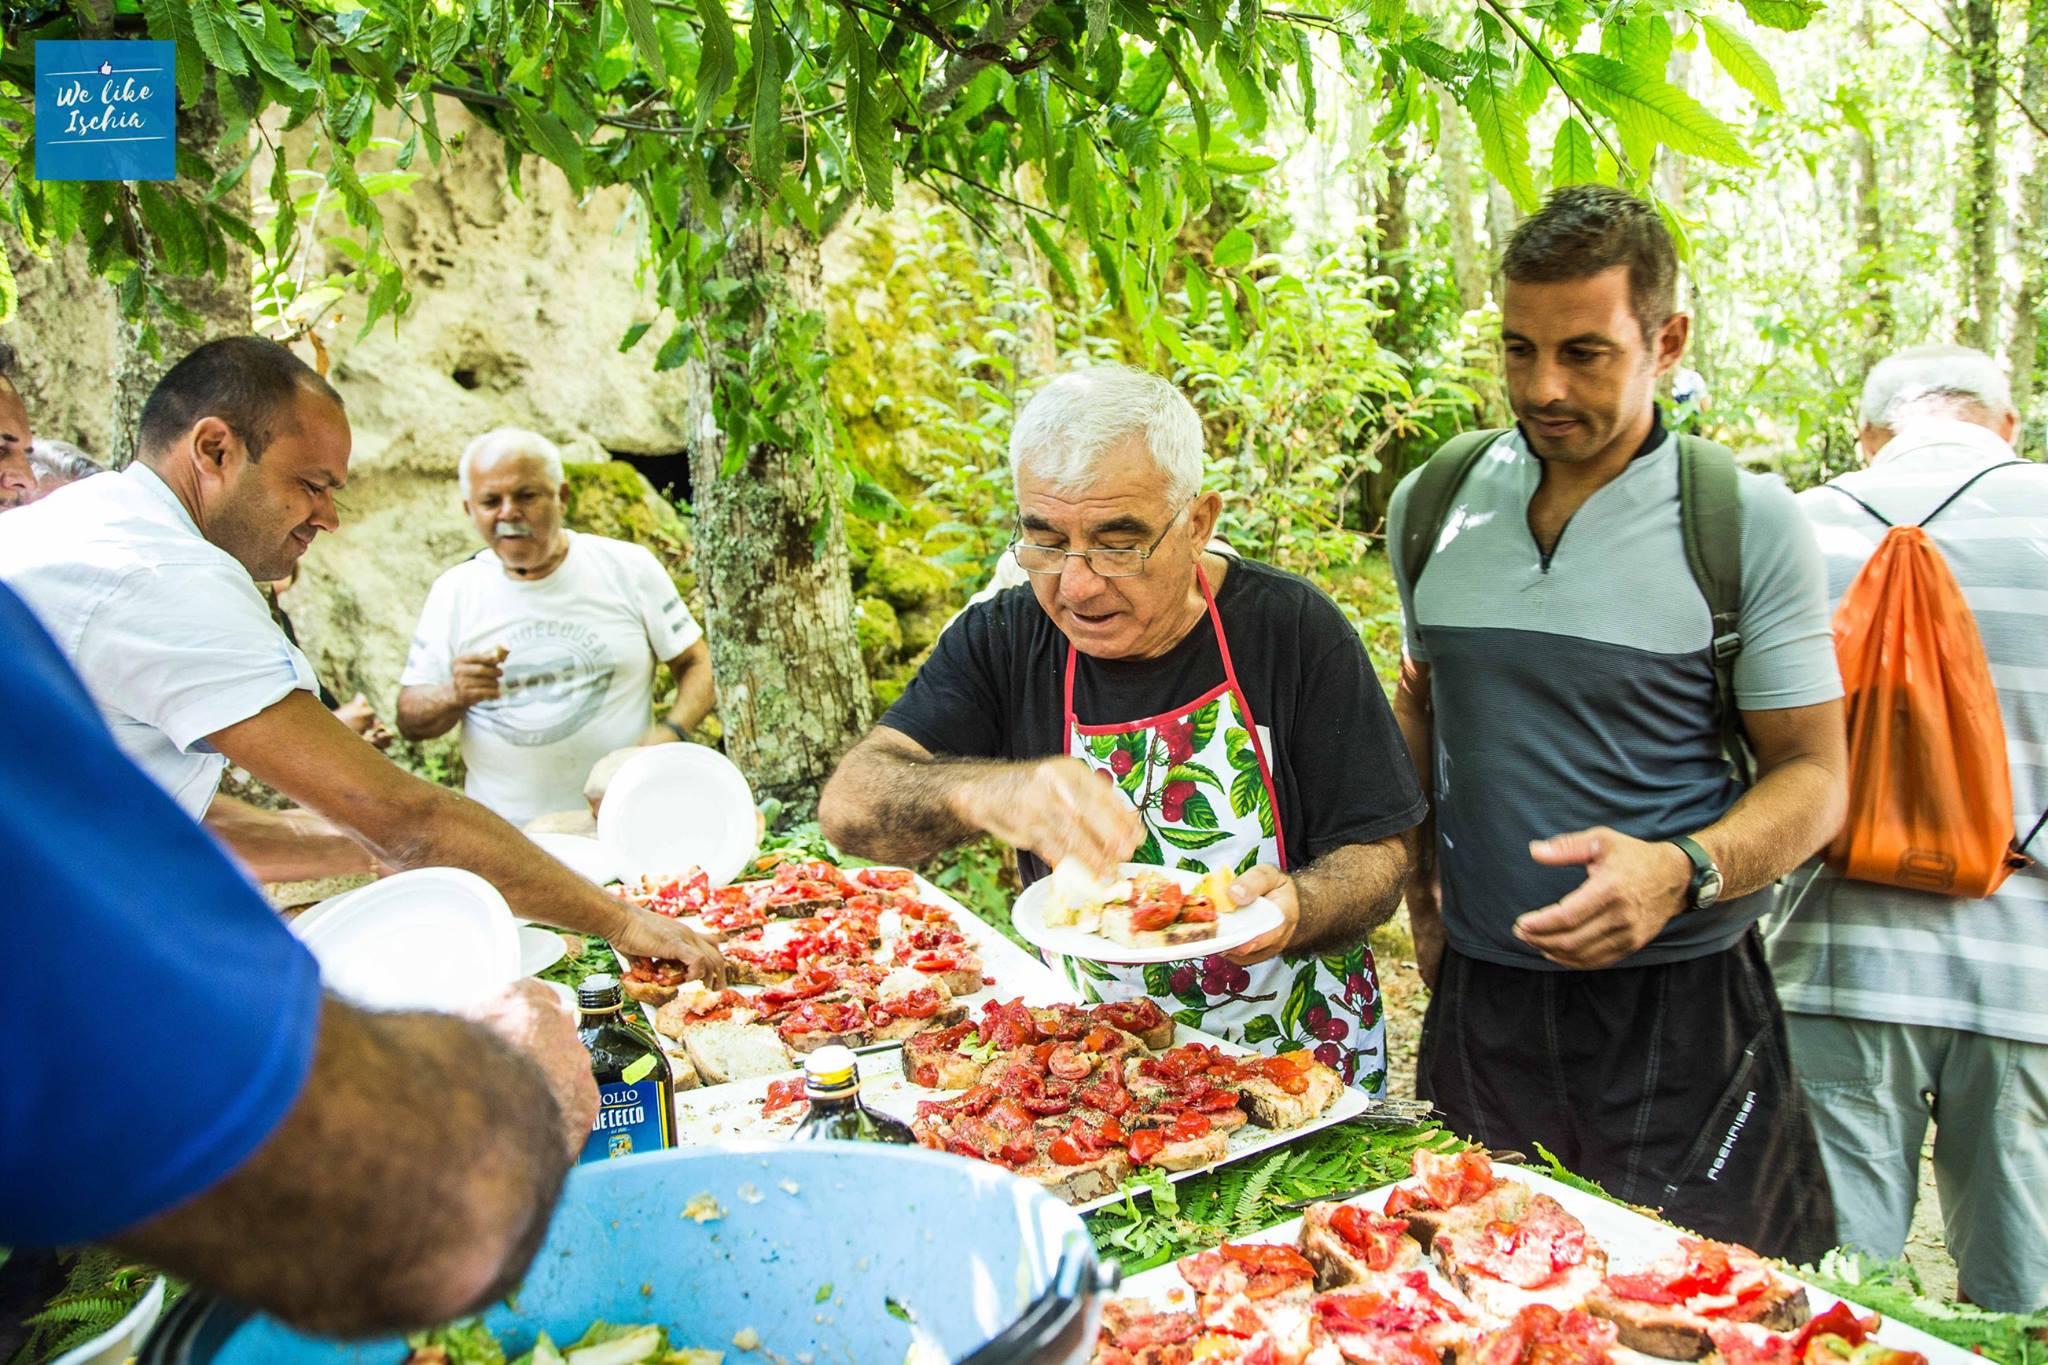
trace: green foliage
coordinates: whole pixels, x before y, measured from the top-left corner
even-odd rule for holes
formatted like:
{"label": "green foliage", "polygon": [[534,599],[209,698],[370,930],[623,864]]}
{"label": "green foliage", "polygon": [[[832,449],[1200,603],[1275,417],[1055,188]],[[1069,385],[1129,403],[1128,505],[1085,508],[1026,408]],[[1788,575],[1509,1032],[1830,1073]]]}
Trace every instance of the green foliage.
{"label": "green foliage", "polygon": [[1823,1289],[1881,1313],[1886,1318],[1917,1328],[1970,1352],[2007,1365],[2041,1365],[2048,1360],[2048,1311],[2029,1314],[1998,1314],[1969,1305],[1946,1303],[1926,1297],[1910,1267],[1902,1262],[1883,1263],[1854,1252],[1839,1249],[1826,1255],[1817,1267],[1802,1267],[1798,1274]]}
{"label": "green foliage", "polygon": [[1092,1213],[1088,1220],[1100,1254],[1117,1258],[1129,1275],[1298,1216],[1298,1211],[1278,1207],[1290,1201],[1331,1196],[1403,1179],[1412,1173],[1414,1153],[1421,1149],[1454,1150],[1462,1144],[1433,1123],[1413,1130],[1348,1123],[1300,1138],[1272,1155],[1243,1161],[1174,1184],[1156,1170],[1127,1181],[1124,1202]]}
{"label": "green foliage", "polygon": [[[111,1329],[135,1307],[159,1274],[153,1269],[130,1262],[111,1250],[91,1248],[62,1257],[67,1263],[64,1286],[38,1311],[20,1320],[28,1331],[8,1365],[40,1365]],[[183,1290],[173,1283],[166,1292],[167,1305]],[[0,1248],[0,1264],[5,1262],[5,1250]]]}

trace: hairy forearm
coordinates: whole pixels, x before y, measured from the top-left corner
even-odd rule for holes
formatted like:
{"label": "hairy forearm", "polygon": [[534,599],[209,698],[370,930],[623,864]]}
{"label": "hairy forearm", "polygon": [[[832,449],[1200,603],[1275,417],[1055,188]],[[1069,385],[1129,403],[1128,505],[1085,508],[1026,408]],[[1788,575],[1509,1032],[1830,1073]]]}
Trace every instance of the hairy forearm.
{"label": "hairy forearm", "polygon": [[408,740],[417,741],[439,737],[454,727],[462,718],[465,709],[458,700],[453,682],[437,684],[420,684],[401,688],[397,699],[395,720],[400,734]]}
{"label": "hairy forearm", "polygon": [[516,915],[529,920],[607,938],[615,936],[627,917],[624,904],[547,855],[499,815],[459,794],[406,774],[399,799],[373,803],[351,813],[348,821],[372,844],[384,862],[396,867],[461,867],[482,876],[502,894]]}
{"label": "hairy forearm", "polygon": [[846,756],[820,796],[819,817],[825,837],[842,850],[874,861],[913,865],[979,835],[982,831],[961,813],[973,805],[973,788],[1015,766],[987,761],[912,757],[865,741]]}
{"label": "hairy forearm", "polygon": [[1720,820],[1694,835],[1721,871],[1724,881],[1722,900],[1748,895],[1771,884],[1818,852],[1838,832],[1847,808],[1843,774],[1824,757],[1798,756],[1782,762],[1763,775]]}
{"label": "hairy forearm", "polygon": [[1348,845],[1329,852],[1294,877],[1299,898],[1300,924],[1289,946],[1290,950],[1316,950],[1359,943],[1394,914],[1412,865],[1413,831],[1369,844]]}
{"label": "hairy forearm", "polygon": [[668,722],[687,734],[693,732],[712,711],[716,703],[715,685],[711,665],[707,658],[694,660],[676,675],[677,696],[667,716]]}
{"label": "hairy forearm", "polygon": [[115,1239],[125,1251],[311,1332],[357,1336],[414,1327],[475,1311],[515,1286],[541,1239],[569,1162],[556,1105],[538,1068],[478,1026],[444,1015],[367,1013],[330,1000],[324,1004],[315,1062],[300,1097],[276,1132],[229,1177],[191,1201]]}
{"label": "hairy forearm", "polygon": [[375,860],[361,844],[315,813],[306,810],[270,811],[225,795],[216,795],[205,816],[205,826],[259,882],[284,882],[366,874],[375,871]]}

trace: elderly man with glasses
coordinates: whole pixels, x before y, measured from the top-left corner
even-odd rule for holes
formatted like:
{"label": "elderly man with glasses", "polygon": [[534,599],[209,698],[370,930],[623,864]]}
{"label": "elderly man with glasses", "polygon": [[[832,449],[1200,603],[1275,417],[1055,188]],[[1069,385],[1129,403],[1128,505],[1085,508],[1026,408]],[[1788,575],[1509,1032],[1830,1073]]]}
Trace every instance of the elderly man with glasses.
{"label": "elderly man with glasses", "polygon": [[1242,904],[1263,895],[1282,908],[1284,925],[1234,952],[1138,969],[1067,960],[1068,975],[1092,999],[1152,997],[1183,1022],[1269,1052],[1308,1048],[1369,1092],[1383,1090],[1386,1061],[1379,995],[1366,935],[1394,911],[1425,806],[1389,708],[1353,629],[1329,598],[1304,579],[1252,560],[1205,550],[1223,507],[1218,493],[1201,491],[1203,436],[1194,408],[1169,382],[1119,366],[1093,366],[1055,378],[1021,412],[1010,442],[1019,531],[1010,551],[1031,581],[973,606],[946,631],[901,698],[839,765],[819,808],[827,836],[850,853],[911,864],[987,832],[1017,847],[1027,881],[1069,858],[1102,875],[1123,860],[1235,874],[1231,895]]}

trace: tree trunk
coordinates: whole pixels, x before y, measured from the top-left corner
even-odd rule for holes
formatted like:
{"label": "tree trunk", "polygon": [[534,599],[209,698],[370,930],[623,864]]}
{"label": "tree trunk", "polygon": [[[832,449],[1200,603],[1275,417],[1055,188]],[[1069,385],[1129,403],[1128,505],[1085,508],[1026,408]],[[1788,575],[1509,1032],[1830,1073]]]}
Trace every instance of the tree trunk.
{"label": "tree trunk", "polygon": [[[1414,243],[1409,201],[1411,171],[1406,133],[1384,146],[1384,183],[1376,187],[1362,169],[1359,176],[1360,207],[1369,208],[1376,230],[1373,270],[1394,282],[1386,344],[1407,354],[1416,351],[1422,300],[1416,297],[1413,274]],[[1393,490],[1407,470],[1401,448],[1389,442],[1378,455],[1378,467],[1360,476],[1360,499],[1356,525],[1368,532],[1381,527]],[[1360,99],[1358,103],[1356,134],[1361,165],[1370,140],[1373,106]]]}
{"label": "tree trunk", "polygon": [[[2021,252],[2024,263],[2010,346],[2016,402],[2023,417],[2031,417],[2029,410],[2042,385],[2041,311],[2048,300],[2048,227],[2048,141],[2036,133],[2032,135],[2032,164],[2022,183],[2022,219]],[[2027,11],[2027,37],[2023,63],[2022,96],[2030,110],[2048,109],[2048,0],[2029,0]]]}
{"label": "tree trunk", "polygon": [[1967,314],[1958,330],[1962,342],[1990,352],[1996,346],[2000,308],[2000,290],[1998,253],[1999,169],[1997,158],[1998,89],[1996,0],[1963,0],[1964,76],[1968,99],[1968,125],[1965,170],[1958,224],[1963,236]]}
{"label": "tree trunk", "polygon": [[[1884,258],[1885,248],[1878,152],[1874,139],[1853,126],[1847,132],[1855,185],[1854,228],[1858,249],[1866,308],[1863,328],[1862,367],[1865,372],[1890,348],[1896,314]],[[1856,41],[1864,63],[1873,67],[1878,57],[1875,15],[1876,0],[1863,0],[1855,20]]]}
{"label": "tree trunk", "polygon": [[1448,205],[1454,276],[1462,305],[1468,312],[1484,305],[1489,271],[1478,244],[1474,222],[1474,193],[1468,147],[1465,138],[1464,114],[1448,91],[1439,94],[1439,127],[1438,151]]}
{"label": "tree trunk", "polygon": [[[176,277],[163,281],[165,292],[198,314],[198,326],[186,327],[162,316],[155,320],[161,351],[154,357],[142,346],[140,328],[116,316],[116,364],[112,402],[112,455],[115,465],[125,465],[133,458],[135,434],[143,404],[154,385],[170,367],[203,342],[223,336],[249,334],[253,324],[253,263],[246,247],[228,239],[225,276]],[[247,152],[247,145],[221,146],[224,122],[210,86],[201,100],[178,111],[180,142],[200,150],[216,176],[238,164]],[[249,180],[247,176],[218,200],[222,207],[246,219],[250,216]],[[203,193],[206,186],[188,185],[190,192]]]}
{"label": "tree trunk", "polygon": [[[696,561],[704,587],[712,658],[727,751],[748,777],[757,797],[774,797],[801,816],[814,809],[817,792],[842,753],[865,733],[873,711],[856,635],[845,527],[824,453],[756,444],[726,473],[727,445],[713,411],[710,370],[693,363],[687,425],[699,435],[691,450]],[[757,354],[779,329],[816,313],[821,291],[821,254],[815,240],[764,223],[735,239],[724,269],[759,289],[748,334],[726,340],[737,352]]]}

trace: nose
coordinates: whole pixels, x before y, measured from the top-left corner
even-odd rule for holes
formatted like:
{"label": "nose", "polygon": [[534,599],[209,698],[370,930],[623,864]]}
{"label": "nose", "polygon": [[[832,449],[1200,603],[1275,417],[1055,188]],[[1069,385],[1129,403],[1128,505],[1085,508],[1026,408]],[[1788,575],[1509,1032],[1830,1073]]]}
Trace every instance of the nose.
{"label": "nose", "polygon": [[1564,402],[1569,395],[1568,378],[1565,367],[1548,357],[1540,354],[1530,362],[1527,374],[1525,399],[1531,408],[1540,408]]}
{"label": "nose", "polygon": [[310,522],[319,530],[330,533],[338,531],[339,525],[338,509],[331,489],[324,489],[318,498]]}
{"label": "nose", "polygon": [[1105,585],[1105,580],[1093,570],[1084,557],[1075,554],[1064,561],[1060,576],[1060,592],[1062,597],[1071,602],[1085,601],[1099,594]]}

